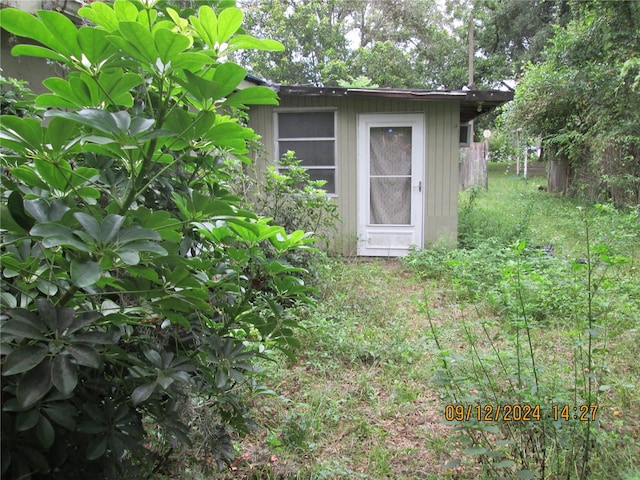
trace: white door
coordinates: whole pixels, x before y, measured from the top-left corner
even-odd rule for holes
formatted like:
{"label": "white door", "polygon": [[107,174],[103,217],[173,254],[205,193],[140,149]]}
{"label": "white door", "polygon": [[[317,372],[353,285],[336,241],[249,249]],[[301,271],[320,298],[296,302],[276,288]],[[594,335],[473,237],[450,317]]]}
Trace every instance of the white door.
{"label": "white door", "polygon": [[399,256],[408,253],[411,244],[422,248],[423,223],[424,149],[424,117],[420,114],[361,114],[358,121],[358,180],[357,195],[358,255],[367,256]]}

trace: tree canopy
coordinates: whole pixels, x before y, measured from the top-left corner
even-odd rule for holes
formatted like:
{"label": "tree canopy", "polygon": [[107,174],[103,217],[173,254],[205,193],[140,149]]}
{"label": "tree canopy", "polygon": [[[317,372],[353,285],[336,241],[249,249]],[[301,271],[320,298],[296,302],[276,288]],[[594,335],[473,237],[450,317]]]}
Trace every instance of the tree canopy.
{"label": "tree canopy", "polygon": [[493,86],[505,79],[519,77],[525,62],[538,59],[546,41],[553,33],[553,24],[563,23],[568,9],[566,0],[552,0],[533,3],[524,8],[519,0],[479,0],[472,4],[465,1],[451,0],[441,3],[425,0],[400,1],[394,0],[367,1],[317,0],[243,0],[240,4],[246,12],[248,31],[257,36],[277,39],[285,45],[284,52],[264,52],[241,61],[257,75],[284,84],[336,85],[341,81],[353,81],[359,77],[366,77],[379,86],[400,88],[405,87],[458,89],[468,83],[468,23],[474,13],[476,84],[480,86]]}
{"label": "tree canopy", "polygon": [[542,62],[528,65],[525,75],[517,89],[512,114],[512,122],[523,125],[530,133],[542,137],[549,149],[566,161],[567,165],[580,177],[593,196],[605,195],[622,203],[637,203],[640,184],[640,97],[638,88],[640,39],[640,2],[636,0],[623,2],[582,2],[571,5],[571,18],[565,27],[556,27],[552,39],[543,53]]}

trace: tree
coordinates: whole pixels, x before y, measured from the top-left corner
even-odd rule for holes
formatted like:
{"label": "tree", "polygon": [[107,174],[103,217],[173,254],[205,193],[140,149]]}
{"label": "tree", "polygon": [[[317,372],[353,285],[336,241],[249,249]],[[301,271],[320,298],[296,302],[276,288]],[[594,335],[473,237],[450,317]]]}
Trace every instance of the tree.
{"label": "tree", "polygon": [[349,54],[347,46],[348,20],[352,3],[338,0],[322,1],[283,0],[248,0],[241,3],[247,14],[247,30],[256,35],[277,39],[285,46],[284,50],[277,52],[262,52],[251,57],[241,56],[240,62],[249,66],[250,70],[258,76],[286,84],[330,84],[348,75],[347,63]]}
{"label": "tree", "polygon": [[458,89],[468,83],[468,23],[473,11],[476,36],[476,83],[478,87],[495,87],[502,80],[519,77],[527,61],[538,61],[547,40],[553,35],[553,24],[565,24],[568,13],[567,0],[549,0],[524,4],[519,0],[478,0],[474,2],[449,0],[443,4],[426,0],[339,1],[299,0],[246,0],[241,3],[248,13],[247,29],[256,35],[279,39],[286,47],[285,52],[266,52],[242,61],[258,75],[279,83],[292,84],[336,85],[340,80],[349,81],[363,75],[383,87],[433,88]]}
{"label": "tree", "polygon": [[156,7],[154,1],[138,2],[119,0],[112,4],[94,2],[78,11],[91,25],[78,28],[60,12],[39,10],[37,17],[13,8],[2,10],[2,27],[19,36],[33,39],[41,45],[16,45],[12,54],[39,57],[62,63],[69,71],[67,78],[48,78],[43,84],[50,90],[34,101],[44,115],[3,115],[0,124],[3,193],[1,205],[2,273],[1,298],[2,412],[2,478],[103,478],[150,477],[160,470],[148,445],[148,427],[153,426],[155,444],[189,443],[198,433],[180,413],[190,400],[206,403],[217,427],[207,436],[197,438],[220,465],[233,457],[229,430],[244,432],[252,425],[245,404],[247,390],[255,381],[254,360],[277,348],[288,353],[298,344],[293,331],[297,324],[288,307],[310,302],[309,289],[282,256],[306,248],[311,238],[301,231],[289,233],[244,209],[226,188],[231,176],[224,160],[231,158],[247,162],[248,142],[257,138],[242,122],[242,110],[249,104],[277,104],[275,93],[264,86],[237,90],[247,71],[227,58],[237,50],[282,50],[282,44],[245,35],[240,28],[244,17],[239,9],[202,6],[195,12]]}
{"label": "tree", "polygon": [[522,76],[525,65],[541,61],[543,52],[554,32],[554,26],[563,25],[568,21],[569,9],[567,0],[549,0],[524,3],[518,0],[479,0],[475,2],[474,14],[476,18],[476,42],[480,56],[477,67],[479,77],[496,80],[505,79],[518,79]]}
{"label": "tree", "polygon": [[278,39],[285,45],[285,52],[266,53],[243,60],[258,75],[280,83],[291,84],[336,85],[342,80],[350,81],[360,76],[367,76],[374,83],[384,87],[441,87],[438,73],[447,68],[449,53],[458,50],[450,46],[452,39],[443,27],[443,17],[433,2],[422,0],[407,2],[388,1],[372,2],[361,0],[346,2],[337,0],[327,1],[276,0],[258,1],[247,0],[242,2],[247,12],[247,30],[257,35]]}
{"label": "tree", "polygon": [[558,171],[568,179],[558,184],[561,191],[581,189],[594,198],[603,195],[617,202],[637,204],[640,186],[639,148],[640,144],[640,100],[631,83],[623,83],[631,71],[627,67],[640,48],[640,2],[634,0],[625,2],[583,2],[572,5],[572,19],[564,28],[558,27],[544,55],[544,62],[529,66],[516,94],[512,121],[526,126],[530,132],[543,138],[546,151],[563,166]]}

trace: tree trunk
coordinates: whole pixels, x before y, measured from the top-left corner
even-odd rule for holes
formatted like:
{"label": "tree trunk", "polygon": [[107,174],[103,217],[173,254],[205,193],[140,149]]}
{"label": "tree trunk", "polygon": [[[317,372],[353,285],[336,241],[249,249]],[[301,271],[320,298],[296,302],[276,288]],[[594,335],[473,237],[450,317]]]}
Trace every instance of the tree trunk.
{"label": "tree trunk", "polygon": [[569,160],[564,155],[558,154],[554,147],[548,147],[543,151],[549,162],[548,183],[548,191],[554,193],[558,193],[565,195],[569,192],[569,188],[573,176],[573,172]]}

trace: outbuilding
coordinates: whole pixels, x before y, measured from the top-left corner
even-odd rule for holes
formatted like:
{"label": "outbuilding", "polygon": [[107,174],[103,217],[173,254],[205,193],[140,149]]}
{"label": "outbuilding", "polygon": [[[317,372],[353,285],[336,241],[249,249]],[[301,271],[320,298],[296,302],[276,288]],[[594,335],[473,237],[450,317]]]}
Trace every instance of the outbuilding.
{"label": "outbuilding", "polygon": [[279,106],[255,106],[250,108],[250,125],[262,138],[267,154],[255,159],[258,169],[265,168],[289,150],[294,150],[312,179],[326,180],[325,189],[338,206],[342,221],[330,247],[346,255],[395,257],[408,253],[411,246],[423,247],[439,242],[456,243],[458,217],[458,178],[460,145],[468,142],[469,124],[473,119],[511,100],[514,93],[495,90],[469,90],[451,91],[408,89],[276,86],[280,99]]}

